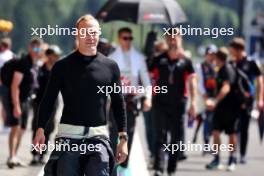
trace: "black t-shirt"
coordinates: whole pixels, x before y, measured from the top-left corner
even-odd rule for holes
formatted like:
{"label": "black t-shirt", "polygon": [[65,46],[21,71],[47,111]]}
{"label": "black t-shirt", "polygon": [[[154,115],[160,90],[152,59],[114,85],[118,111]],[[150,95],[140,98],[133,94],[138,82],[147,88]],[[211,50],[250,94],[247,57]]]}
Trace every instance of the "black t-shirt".
{"label": "black t-shirt", "polygon": [[23,74],[23,78],[19,88],[20,90],[20,101],[26,101],[30,93],[32,84],[33,83],[33,79],[31,71],[32,67],[32,57],[31,59],[30,55],[26,55],[26,56],[17,61],[16,65],[15,66],[14,71],[15,71],[19,72]]}
{"label": "black t-shirt", "polygon": [[256,63],[256,61],[254,60],[250,60],[249,58],[245,58],[243,59],[236,64],[239,69],[244,73],[246,74],[252,85],[251,88],[251,94],[254,95],[255,93],[254,81],[256,77],[260,76],[262,74],[260,69]]}
{"label": "black t-shirt", "polygon": [[[90,127],[94,127],[104,125],[106,125],[106,107],[107,97],[105,93],[99,90],[98,86],[102,87],[105,86],[121,86],[120,79],[120,71],[117,64],[112,60],[99,53],[95,56],[84,56],[79,51],[75,51],[67,56],[63,59],[55,63],[52,69],[48,84],[43,98],[41,102],[39,110],[38,127],[45,128],[51,113],[59,91],[61,92],[64,104],[63,112],[61,119],[61,123],[75,125]],[[111,104],[116,122],[118,127],[118,131],[126,131],[126,117],[124,99],[121,92],[113,93],[110,94],[111,100]]]}
{"label": "black t-shirt", "polygon": [[170,60],[167,54],[168,53],[164,53],[154,59],[152,64],[150,66],[150,70],[156,73],[156,85],[160,87],[165,86],[167,86],[168,93],[160,93],[156,94],[155,99],[160,103],[166,105],[173,105],[181,103],[183,97],[184,98],[187,94],[187,80],[189,75],[194,73],[194,69],[191,60],[190,60],[186,58],[179,58],[175,60]]}
{"label": "black t-shirt", "polygon": [[219,93],[222,87],[224,82],[226,81],[230,83],[231,88],[230,92],[219,102],[218,106],[228,107],[230,105],[236,104],[236,73],[232,66],[228,63],[227,63],[222,67],[221,67],[217,74],[217,79],[216,77],[217,83],[217,94]]}

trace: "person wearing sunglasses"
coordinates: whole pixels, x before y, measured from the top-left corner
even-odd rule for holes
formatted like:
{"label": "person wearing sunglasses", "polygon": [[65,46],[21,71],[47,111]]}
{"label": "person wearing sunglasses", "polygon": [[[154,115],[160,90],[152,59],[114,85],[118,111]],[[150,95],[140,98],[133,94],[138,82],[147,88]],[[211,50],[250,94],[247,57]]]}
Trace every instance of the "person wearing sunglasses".
{"label": "person wearing sunglasses", "polygon": [[[137,50],[135,48],[132,44],[133,38],[131,28],[125,27],[118,30],[118,37],[119,45],[113,53],[108,56],[116,61],[120,69],[122,86],[131,90],[136,90],[139,86],[139,81],[145,89],[143,96],[146,98],[143,103],[143,107],[144,111],[149,111],[151,107],[152,90],[147,88],[151,86],[151,84],[144,56]],[[137,106],[140,100],[139,98],[135,98],[142,96],[136,91],[126,91],[126,88],[124,94],[125,97],[127,113],[128,133],[129,138],[128,141],[128,150],[130,151],[132,145],[133,137],[134,132],[136,123],[136,117],[138,116],[139,110]],[[128,167],[129,155],[127,160],[118,167],[118,172],[121,176],[124,173],[129,173],[129,169],[126,168]],[[110,112],[110,120],[111,124],[110,129],[110,133],[113,139],[116,138],[117,134],[113,118]],[[113,146],[114,150],[116,145],[114,142]]]}

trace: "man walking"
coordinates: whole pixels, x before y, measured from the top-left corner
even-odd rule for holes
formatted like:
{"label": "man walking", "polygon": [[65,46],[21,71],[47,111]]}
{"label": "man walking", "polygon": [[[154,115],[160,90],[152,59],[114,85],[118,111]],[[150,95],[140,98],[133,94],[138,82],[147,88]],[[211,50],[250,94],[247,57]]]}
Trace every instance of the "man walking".
{"label": "man walking", "polygon": [[31,40],[29,47],[29,54],[19,60],[17,60],[15,64],[11,67],[12,73],[10,72],[12,81],[11,79],[9,90],[9,104],[10,108],[7,108],[11,111],[8,114],[8,122],[11,127],[9,138],[9,157],[7,163],[8,167],[13,168],[14,166],[18,166],[25,165],[20,161],[19,161],[17,157],[17,153],[21,139],[26,128],[28,116],[28,99],[30,94],[31,88],[33,81],[33,77],[31,71],[33,66],[39,58],[41,54],[41,46],[43,42],[42,40],[36,38]]}
{"label": "man walking", "polygon": [[236,164],[236,158],[235,154],[237,142],[237,136],[236,136],[238,117],[237,119],[238,104],[236,92],[236,81],[237,75],[233,67],[229,64],[227,60],[228,56],[228,52],[227,48],[221,47],[216,53],[216,57],[215,59],[218,70],[216,79],[217,81],[217,93],[214,100],[210,99],[206,100],[206,105],[208,110],[214,111],[213,120],[213,129],[212,136],[213,134],[214,143],[217,147],[217,155],[216,153],[212,162],[206,165],[206,169],[224,169],[220,161],[220,146],[221,142],[220,137],[221,132],[224,131],[229,137],[230,153],[227,170],[230,171],[234,171]]}
{"label": "man walking", "polygon": [[[53,110],[55,101],[59,92],[61,92],[64,103],[63,111],[56,138],[59,144],[69,144],[72,146],[86,146],[85,153],[71,149],[67,150],[53,151],[48,162],[44,168],[45,176],[51,175],[66,176],[80,175],[99,176],[109,176],[113,165],[111,158],[111,150],[108,140],[108,136],[106,114],[106,105],[107,97],[104,91],[100,91],[107,86],[120,86],[120,72],[117,64],[97,51],[97,45],[99,40],[100,28],[98,21],[92,15],[84,15],[77,20],[76,27],[79,32],[77,38],[79,43],[76,51],[75,51],[56,63],[53,67],[47,88],[39,109],[38,127],[34,141],[35,145],[45,143],[45,137],[44,133],[46,125]],[[121,163],[125,161],[127,157],[127,145],[126,122],[126,117],[123,97],[121,92],[114,92],[110,92],[111,104],[116,122],[118,127],[119,143],[117,147],[117,162]],[[80,30],[87,30],[86,35],[81,35]],[[99,150],[94,150],[94,148],[99,145]]]}
{"label": "man walking", "polygon": [[[249,58],[245,50],[245,41],[241,38],[235,38],[229,43],[229,48],[233,63],[238,70],[243,73],[250,83],[250,89],[248,93],[248,98],[245,98],[240,108],[239,109],[239,115],[240,119],[239,123],[240,151],[240,163],[245,164],[246,162],[246,155],[248,140],[248,132],[251,116],[251,112],[253,108],[253,103],[256,96],[256,104],[258,109],[262,111],[263,105],[263,78],[261,70],[259,66],[256,61]],[[256,85],[255,87],[254,81],[256,81]]]}
{"label": "man walking", "polygon": [[[111,58],[118,63],[120,69],[122,86],[125,88],[129,88],[127,92],[124,92],[125,98],[126,106],[128,121],[128,134],[129,138],[128,145],[128,151],[130,151],[132,144],[134,132],[136,124],[136,118],[138,115],[138,104],[140,99],[135,99],[139,94],[137,91],[139,87],[140,80],[145,89],[143,96],[147,97],[146,98],[143,103],[143,108],[146,112],[150,109],[151,105],[151,95],[152,93],[151,84],[144,56],[132,46],[132,42],[133,38],[131,28],[121,28],[118,32],[118,38],[120,46],[118,46],[116,50],[109,56]],[[127,170],[129,159],[129,155],[126,162],[122,163],[120,168],[118,172],[120,173],[130,172]],[[111,135],[115,137],[116,133],[114,129],[114,124],[112,124],[111,131]],[[130,87],[132,91],[129,91]]]}
{"label": "man walking", "polygon": [[[165,153],[163,148],[165,144],[178,144],[184,140],[184,116],[186,108],[187,92],[187,83],[190,82],[190,107],[189,112],[190,116],[195,117],[196,109],[195,100],[196,80],[192,63],[190,59],[185,58],[184,51],[182,47],[182,37],[180,34],[176,36],[172,36],[168,35],[167,38],[168,47],[169,47],[168,51],[153,59],[153,62],[150,67],[151,71],[155,72],[156,85],[160,87],[165,86],[167,87],[167,93],[162,93],[156,94],[153,98],[153,116],[155,120],[156,139],[155,158],[154,168],[155,170],[155,176],[162,176],[165,164]],[[167,173],[172,176],[176,171],[178,159],[180,151],[176,151],[173,155],[170,151],[168,160]],[[170,141],[167,140],[167,136],[168,132],[170,135]]]}
{"label": "man walking", "polygon": [[[8,132],[8,125],[7,112],[9,107],[8,102],[8,87],[3,84],[1,80],[0,82],[0,99],[2,104],[2,108],[1,113],[3,120],[3,127],[4,128],[0,129],[0,132]],[[12,43],[10,38],[6,37],[0,40],[0,71],[4,64],[10,60],[15,58],[15,54],[11,51]]]}
{"label": "man walking", "polygon": [[[45,90],[47,85],[51,70],[53,66],[59,58],[61,54],[61,52],[60,48],[56,45],[50,45],[48,49],[45,52],[47,59],[43,66],[40,67],[38,72],[37,75],[37,82],[38,86],[35,86],[38,88],[35,88],[34,93],[36,95],[32,102],[33,110],[32,131],[33,129],[33,139],[34,139],[37,128],[37,120],[38,108],[45,92]],[[51,114],[51,119],[46,127],[45,133],[46,139],[45,144],[48,144],[49,139],[50,135],[53,131],[54,130],[55,120],[54,116],[56,115],[57,106],[58,104],[58,100],[55,104],[53,112]],[[46,154],[46,151],[40,154],[37,151],[33,150],[32,152],[33,158],[30,164],[32,165],[43,164],[44,162],[44,154]]]}
{"label": "man walking", "polygon": [[[205,59],[202,63],[197,65],[197,70],[199,83],[198,90],[202,97],[204,102],[205,102],[209,99],[211,99],[215,98],[216,92],[216,79],[215,66],[214,62],[215,54],[217,51],[217,47],[212,44],[207,46],[205,53]],[[206,109],[202,113],[201,115],[203,120],[203,128],[204,126],[203,132],[204,142],[205,144],[209,144],[212,131],[212,121],[213,111]],[[207,154],[204,151],[203,154]]]}

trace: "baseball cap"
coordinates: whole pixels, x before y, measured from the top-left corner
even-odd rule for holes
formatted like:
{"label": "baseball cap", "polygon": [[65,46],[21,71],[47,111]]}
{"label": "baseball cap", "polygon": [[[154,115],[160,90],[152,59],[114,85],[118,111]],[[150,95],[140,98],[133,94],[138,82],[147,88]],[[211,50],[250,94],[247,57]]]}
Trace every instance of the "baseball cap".
{"label": "baseball cap", "polygon": [[207,46],[205,50],[205,55],[208,54],[213,54],[217,52],[217,48],[216,45],[212,44],[211,44]]}
{"label": "baseball cap", "polygon": [[55,45],[50,45],[46,52],[47,55],[52,54],[61,55],[62,53],[62,51],[59,46]]}

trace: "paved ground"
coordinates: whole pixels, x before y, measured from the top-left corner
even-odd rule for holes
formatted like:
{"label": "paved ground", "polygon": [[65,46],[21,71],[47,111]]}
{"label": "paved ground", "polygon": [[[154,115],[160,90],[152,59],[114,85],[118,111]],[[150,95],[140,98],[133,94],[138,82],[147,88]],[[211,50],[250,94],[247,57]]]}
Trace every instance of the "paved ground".
{"label": "paved ground", "polygon": [[[260,143],[257,124],[255,120],[252,120],[250,127],[250,133],[248,151],[248,165],[238,165],[236,171],[231,173],[232,172],[220,171],[209,171],[205,169],[205,165],[212,160],[212,156],[208,155],[207,154],[204,158],[201,154],[201,152],[186,152],[188,158],[185,162],[180,162],[178,166],[178,170],[176,174],[178,176],[224,176],[228,175],[233,176],[263,176],[263,169],[262,169],[264,162],[264,143],[261,145]],[[137,130],[140,135],[141,141],[144,141],[143,136],[144,136],[143,129],[143,122],[139,119],[138,127]],[[193,129],[187,129],[186,133],[186,137],[187,137],[186,141],[191,141],[193,134]],[[226,165],[228,157],[228,153],[223,151],[222,156],[222,164]],[[228,139],[224,134],[222,137],[222,141],[227,144]],[[200,135],[198,139],[197,143],[202,143],[202,136]],[[145,142],[141,142],[141,144],[145,149]],[[139,171],[138,174],[141,175]],[[140,151],[139,154],[140,156]],[[146,152],[145,155],[146,157]]]}
{"label": "paved ground", "polygon": [[[206,164],[212,159],[211,156],[202,157],[200,152],[187,152],[188,157],[187,161],[180,163],[177,175],[182,176],[220,176],[224,176],[228,175],[233,176],[259,176],[263,175],[263,172],[261,173],[264,162],[264,144],[260,145],[259,140],[257,125],[253,120],[250,127],[250,136],[248,158],[248,165],[238,165],[237,169],[234,173],[229,173],[225,171],[207,171],[204,169],[205,163]],[[146,159],[147,155],[146,150],[146,146],[144,132],[144,127],[142,117],[139,117],[138,120],[137,131],[135,137],[135,144],[132,149],[131,168],[132,176],[148,176],[152,174],[146,168],[147,163]],[[42,166],[37,167],[17,168],[12,170],[8,169],[5,164],[8,154],[8,138],[7,134],[0,133],[0,176],[34,176],[41,175],[42,171]],[[31,159],[30,150],[30,146],[31,134],[30,130],[27,130],[23,139],[19,153],[20,158],[27,163],[29,163]],[[187,141],[191,138],[193,131],[189,129],[187,131]],[[223,153],[223,164],[227,163],[227,153]],[[223,136],[223,142],[227,142],[227,138]],[[200,140],[197,142],[201,142]]]}
{"label": "paved ground", "polygon": [[[0,136],[0,176],[34,176],[38,175],[39,172],[41,167],[34,167],[20,168],[16,168],[12,170],[8,169],[6,165],[6,163],[8,155],[8,135],[6,134],[1,133]],[[31,133],[28,129],[26,132],[22,142],[21,146],[19,150],[18,155],[21,160],[26,163],[29,163],[31,159],[30,149],[31,137]]]}

